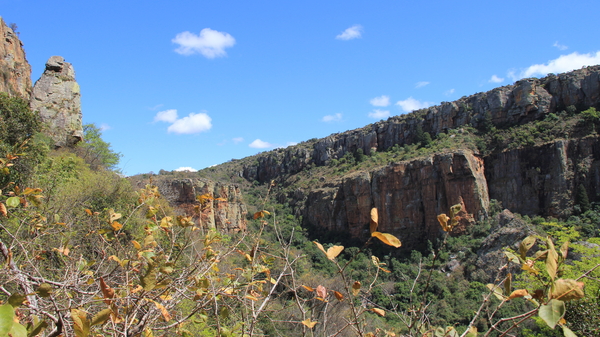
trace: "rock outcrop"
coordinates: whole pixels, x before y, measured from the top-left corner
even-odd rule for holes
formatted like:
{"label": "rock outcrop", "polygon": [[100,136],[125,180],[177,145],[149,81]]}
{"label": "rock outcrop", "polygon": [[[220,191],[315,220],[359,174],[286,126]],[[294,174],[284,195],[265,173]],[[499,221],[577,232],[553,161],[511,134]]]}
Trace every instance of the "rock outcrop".
{"label": "rock outcrop", "polygon": [[434,136],[449,129],[467,125],[482,127],[488,122],[498,126],[520,124],[543,118],[546,114],[558,112],[572,105],[581,111],[590,107],[600,108],[600,66],[592,66],[559,75],[550,75],[541,79],[531,78],[521,80],[512,85],[503,86],[484,93],[479,93],[451,102],[442,102],[440,105],[416,111],[410,114],[391,117],[386,121],[381,121],[362,128],[309,141],[283,149],[276,150],[256,156],[257,164],[247,165],[241,174],[247,179],[265,182],[284,174],[296,174],[311,165],[321,166],[342,157],[348,152],[353,153],[360,148],[366,154],[376,151],[383,151],[397,144],[401,145],[414,143],[418,127]]}
{"label": "rock outcrop", "polygon": [[0,92],[6,92],[14,96],[20,96],[28,100],[31,94],[32,87],[31,80],[31,68],[26,58],[22,43],[15,32],[10,28],[6,24],[0,16],[0,36],[2,40],[0,43]]}
{"label": "rock outcrop", "polygon": [[[154,178],[154,183],[163,197],[174,207],[179,210],[182,214],[193,216],[196,223],[201,224],[204,228],[216,229],[222,232],[232,233],[245,230],[247,222],[246,219],[247,211],[239,187],[235,185],[218,183],[205,179],[198,178],[194,179],[173,178],[159,176]],[[203,202],[198,202],[197,197],[203,195],[208,195],[212,198],[208,198]],[[195,206],[200,206],[196,210]]]}
{"label": "rock outcrop", "polygon": [[408,162],[398,162],[371,172],[358,172],[345,177],[338,182],[323,188],[308,191],[301,198],[303,203],[300,207],[303,218],[311,224],[328,231],[349,233],[351,237],[365,241],[370,237],[369,227],[370,211],[373,206],[379,209],[379,230],[396,235],[402,241],[404,246],[413,249],[425,249],[428,241],[438,237],[441,231],[437,218],[439,213],[447,213],[452,205],[461,204],[460,223],[453,234],[460,234],[476,220],[486,216],[489,205],[489,200],[483,166],[483,160],[469,151],[459,151],[454,153],[442,153]]}
{"label": "rock outcrop", "polygon": [[[428,241],[440,236],[440,227],[435,216],[447,212],[452,205],[459,203],[463,206],[460,225],[454,234],[459,234],[471,224],[487,215],[490,199],[496,199],[507,209],[521,214],[565,217],[573,212],[576,186],[583,185],[591,201],[600,200],[600,138],[593,133],[582,138],[560,139],[542,145],[497,152],[484,157],[468,151],[438,154],[405,162],[394,163],[368,172],[358,172],[330,181],[324,181],[316,187],[287,192],[279,199],[286,199],[306,223],[328,232],[344,233],[364,242],[369,236],[369,213],[372,206],[379,209],[379,229],[400,237],[406,249],[422,249]],[[547,114],[574,109],[581,111],[591,107],[600,108],[600,66],[594,66],[559,75],[550,75],[541,79],[525,79],[515,83],[454,101],[375,123],[363,128],[308,141],[294,146],[257,155],[246,162],[239,174],[249,180],[264,182],[275,179],[286,185],[287,178],[315,166],[322,166],[349,153],[382,151],[394,146],[414,143],[419,129],[434,135],[467,125],[483,128],[512,126],[543,119]]]}
{"label": "rock outcrop", "polygon": [[75,72],[72,65],[59,56],[52,56],[48,61],[44,72],[41,77],[34,85],[30,103],[32,110],[37,110],[41,118],[48,126],[47,132],[54,141],[56,147],[72,146],[83,139],[82,120],[82,116],[80,100],[80,88],[75,79]]}

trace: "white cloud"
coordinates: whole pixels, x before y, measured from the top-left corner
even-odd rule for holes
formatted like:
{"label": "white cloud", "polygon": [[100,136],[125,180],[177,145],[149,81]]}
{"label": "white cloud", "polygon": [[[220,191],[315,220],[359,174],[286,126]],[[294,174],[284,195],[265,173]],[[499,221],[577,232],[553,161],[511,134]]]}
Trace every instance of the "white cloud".
{"label": "white cloud", "polygon": [[237,144],[244,141],[244,138],[240,137],[236,137],[231,140],[235,143],[233,144]]}
{"label": "white cloud", "polygon": [[376,97],[370,100],[370,104],[374,106],[383,107],[389,106],[390,104],[390,97],[386,95],[381,95],[383,96]]}
{"label": "white cloud", "polygon": [[180,46],[174,51],[183,55],[191,55],[197,53],[201,54],[207,58],[211,59],[217,57],[222,57],[227,55],[225,49],[233,46],[236,41],[230,34],[213,30],[209,28],[205,28],[200,31],[199,35],[186,31],[176,35],[172,42],[177,44]]}
{"label": "white cloud", "polygon": [[211,119],[206,113],[191,113],[187,116],[173,122],[173,124],[168,127],[167,131],[179,134],[192,134],[207,131],[212,128]]}
{"label": "white cloud", "polygon": [[517,77],[513,72],[509,72],[509,76],[512,75],[514,80],[531,77],[537,75],[546,75],[549,73],[559,73],[566,72],[581,68],[585,66],[600,64],[600,50],[594,53],[580,54],[577,51],[567,55],[562,55],[556,59],[550,61],[546,64],[536,64],[531,66],[524,70]]}
{"label": "white cloud", "polygon": [[293,146],[299,144],[296,142],[287,142],[286,145],[286,147]]}
{"label": "white cloud", "polygon": [[259,139],[257,139],[248,145],[250,146],[248,147],[261,149],[274,147],[274,145],[270,143],[263,141]]}
{"label": "white cloud", "polygon": [[176,169],[173,171],[180,172],[186,172],[184,171],[191,172],[197,172],[198,170],[191,167],[181,167]]}
{"label": "white cloud", "polygon": [[101,132],[102,131],[106,131],[111,129],[113,128],[109,125],[105,123],[102,123],[99,128]]}
{"label": "white cloud", "polygon": [[494,76],[493,74],[489,81],[491,83],[500,83],[504,81],[504,78],[501,78],[494,74]]}
{"label": "white cloud", "polygon": [[162,121],[163,122],[174,123],[177,119],[178,117],[177,110],[173,109],[168,109],[170,110],[161,111],[156,114],[154,118],[154,122]]}
{"label": "white cloud", "polygon": [[332,122],[341,121],[342,117],[342,115],[341,113],[337,113],[334,115],[327,115],[322,118],[322,121],[325,122]]}
{"label": "white cloud", "polygon": [[568,49],[568,46],[560,44],[559,43],[557,40],[553,45],[553,47],[555,47],[560,50],[564,50]]}
{"label": "white cloud", "polygon": [[455,90],[454,88],[452,89],[450,89],[444,92],[444,95],[449,96],[453,94],[454,94]]}
{"label": "white cloud", "polygon": [[390,116],[390,112],[387,110],[374,109],[374,110],[367,115],[371,118],[378,119],[382,119],[387,118]]}
{"label": "white cloud", "polygon": [[415,87],[417,88],[421,88],[428,85],[429,83],[430,85],[430,82],[424,81],[419,81],[421,82],[417,82]]}
{"label": "white cloud", "polygon": [[341,40],[349,40],[359,38],[361,38],[363,29],[364,28],[360,25],[353,25],[345,30],[340,34],[336,36],[336,39]]}
{"label": "white cloud", "polygon": [[405,100],[399,101],[395,104],[399,106],[400,106],[401,109],[406,112],[412,112],[412,111],[421,109],[426,108],[432,105],[434,103],[428,102],[422,102],[415,99],[411,97],[410,97]]}

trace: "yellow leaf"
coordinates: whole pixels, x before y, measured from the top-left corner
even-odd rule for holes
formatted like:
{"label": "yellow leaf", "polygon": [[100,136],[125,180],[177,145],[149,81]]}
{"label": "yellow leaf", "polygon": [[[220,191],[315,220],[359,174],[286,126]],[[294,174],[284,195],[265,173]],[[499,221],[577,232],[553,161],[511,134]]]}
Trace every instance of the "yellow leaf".
{"label": "yellow leaf", "polygon": [[361,283],[359,281],[355,281],[353,285],[352,286],[352,292],[353,296],[357,296],[359,294],[361,287]]}
{"label": "yellow leaf", "polygon": [[91,210],[89,209],[85,209],[85,212],[90,216],[94,215],[93,214]]}
{"label": "yellow leaf", "polygon": [[382,317],[385,316],[385,311],[381,309],[377,308],[371,308],[370,311],[371,311]]}
{"label": "yellow leaf", "polygon": [[378,212],[377,208],[372,208],[370,215],[371,216],[370,221],[370,232],[372,233],[376,231],[378,226]]}
{"label": "yellow leaf", "polygon": [[335,291],[334,290],[334,294],[337,299],[337,300],[342,301],[343,301],[344,297],[343,294],[339,293],[341,292]]}
{"label": "yellow leaf", "polygon": [[168,311],[163,305],[156,301],[150,300],[151,301],[154,303],[157,308],[158,309],[160,310],[164,320],[167,322],[171,320],[172,317],[171,316]]}
{"label": "yellow leaf", "polygon": [[111,225],[111,227],[112,227],[114,231],[118,231],[124,226],[116,221],[113,221]]}
{"label": "yellow leaf", "polygon": [[258,301],[258,297],[257,299],[256,297],[249,294],[244,297],[253,301]]}
{"label": "yellow leaf", "polygon": [[505,300],[505,296],[504,296],[501,288],[493,284],[487,284],[486,287],[491,290],[495,297],[502,301]]}
{"label": "yellow leaf", "polygon": [[140,250],[142,248],[140,244],[140,243],[135,240],[133,240],[131,241],[134,246],[134,247],[136,250]]}
{"label": "yellow leaf", "polygon": [[312,292],[314,291],[314,289],[310,287],[303,285],[301,286],[307,290],[307,291]]}
{"label": "yellow leaf", "polygon": [[438,221],[442,227],[443,230],[447,232],[451,231],[451,227],[452,226],[448,225],[448,220],[450,220],[450,218],[445,214],[441,214],[437,216]]}
{"label": "yellow leaf", "polygon": [[400,240],[393,235],[387,233],[375,232],[374,232],[370,235],[377,238],[383,242],[384,244],[398,248],[402,245],[401,244]]}
{"label": "yellow leaf", "polygon": [[317,246],[319,250],[326,254],[327,258],[333,261],[343,250],[345,246],[334,246],[330,247],[326,252],[325,250],[321,244],[315,241],[314,242]]}
{"label": "yellow leaf", "polygon": [[319,322],[316,321],[311,321],[311,319],[309,318],[305,319],[307,320],[302,321],[302,324],[311,329]]}

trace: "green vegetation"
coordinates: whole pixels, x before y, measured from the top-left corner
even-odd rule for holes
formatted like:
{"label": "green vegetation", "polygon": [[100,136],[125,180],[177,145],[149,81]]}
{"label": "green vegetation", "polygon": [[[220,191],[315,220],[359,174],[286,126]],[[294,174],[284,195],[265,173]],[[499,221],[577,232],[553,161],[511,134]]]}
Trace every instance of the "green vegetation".
{"label": "green vegetation", "polygon": [[227,201],[210,193],[199,196],[186,215],[170,207],[152,184],[152,175],[132,179],[140,189],[114,171],[121,155],[112,151],[95,125],[85,126],[85,142],[73,149],[52,150],[47,139],[40,132],[43,127],[24,101],[0,94],[0,117],[9,127],[0,130],[0,261],[4,269],[0,274],[0,335],[25,336],[284,336],[499,336],[506,333],[527,336],[569,335],[599,336],[600,209],[582,183],[574,194],[575,211],[569,219],[521,218],[531,233],[514,249],[500,252],[504,260],[497,275],[488,275],[476,266],[483,245],[490,234],[498,234],[500,205],[492,200],[489,217],[458,236],[453,231],[460,205],[438,217],[443,234],[423,251],[395,252],[401,242],[378,229],[377,211],[371,211],[370,236],[365,242],[350,241],[334,232],[318,237],[305,225],[287,196],[299,190],[324,186],[353,172],[369,171],[397,162],[463,149],[488,153],[539,144],[563,137],[587,137],[597,132],[581,122],[598,122],[591,109],[578,115],[573,109],[523,125],[498,128],[487,122],[479,129],[463,127],[434,136],[420,129],[413,144],[395,145],[384,151],[372,152],[356,149],[321,166],[301,161],[317,140],[301,143],[290,158],[302,170],[267,184],[241,178],[240,172],[265,159],[276,165],[288,154],[281,149],[194,173],[159,171],[161,178],[202,177],[239,184],[248,205],[248,231],[222,234],[204,226],[201,218]]}

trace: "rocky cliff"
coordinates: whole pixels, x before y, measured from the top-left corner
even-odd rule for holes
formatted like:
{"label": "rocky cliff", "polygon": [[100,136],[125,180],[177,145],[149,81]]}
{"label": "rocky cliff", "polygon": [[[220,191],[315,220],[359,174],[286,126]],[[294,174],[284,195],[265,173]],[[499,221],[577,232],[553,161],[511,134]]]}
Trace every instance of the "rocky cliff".
{"label": "rocky cliff", "polygon": [[241,174],[247,179],[264,182],[285,174],[296,174],[312,164],[319,166],[326,165],[331,159],[338,159],[361,148],[366,155],[374,151],[383,151],[395,145],[410,144],[414,142],[418,127],[434,136],[442,132],[466,125],[482,127],[487,121],[498,126],[520,124],[539,119],[548,114],[560,111],[571,105],[582,111],[590,107],[600,108],[600,66],[593,66],[567,73],[556,75],[550,75],[541,79],[532,78],[521,80],[512,85],[503,86],[484,93],[479,93],[451,102],[444,102],[440,105],[416,111],[410,114],[391,117],[386,121],[381,121],[362,128],[302,143],[298,145],[270,152],[256,157],[256,164],[246,166]]}
{"label": "rocky cliff", "polygon": [[[158,188],[161,194],[174,208],[178,209],[180,213],[193,216],[195,222],[207,228],[216,229],[223,232],[232,233],[244,230],[246,229],[246,219],[247,211],[239,187],[232,184],[217,183],[207,179],[193,178],[174,178],[167,176],[157,176],[153,178],[153,182]],[[202,202],[198,201],[197,196],[207,195],[211,196]],[[143,182],[136,183],[141,186]]]}
{"label": "rocky cliff", "polygon": [[477,219],[486,215],[489,204],[489,196],[483,168],[483,160],[470,151],[459,151],[454,153],[442,153],[408,162],[398,162],[370,172],[357,172],[344,177],[338,182],[322,188],[296,193],[295,198],[301,197],[299,205],[304,219],[311,224],[328,231],[349,233],[351,237],[358,238],[364,241],[370,236],[369,227],[370,211],[373,206],[379,209],[379,230],[393,234],[400,238],[404,246],[414,249],[426,248],[427,240],[432,240],[439,235],[441,230],[437,218],[438,213],[447,213],[451,205],[462,204],[461,221],[455,233],[460,234]]}
{"label": "rocky cliff", "polygon": [[32,91],[31,76],[31,68],[26,59],[22,43],[15,32],[10,28],[6,24],[0,16],[0,36],[2,40],[0,43],[0,71],[1,75],[0,82],[0,91],[9,93],[11,95],[19,95],[28,100]]}
{"label": "rocky cliff", "polygon": [[80,98],[80,88],[75,79],[75,72],[72,65],[59,56],[53,56],[47,61],[44,73],[39,80],[34,84],[30,103],[32,110],[37,110],[42,120],[47,126],[47,132],[53,139],[56,147],[72,146],[83,139],[82,120],[82,116]]}
{"label": "rocky cliff", "polygon": [[[369,213],[372,206],[379,209],[380,230],[394,234],[401,239],[406,249],[424,249],[427,242],[439,236],[440,227],[435,216],[447,212],[452,205],[459,203],[463,206],[459,228],[453,233],[458,235],[478,220],[486,217],[491,198],[500,201],[503,207],[520,214],[564,217],[572,214],[576,187],[582,184],[593,202],[600,197],[600,138],[593,132],[585,135],[553,140],[533,146],[525,146],[483,155],[467,150],[450,151],[354,172],[340,178],[315,180],[308,186],[285,192],[279,199],[290,203],[306,224],[328,232],[343,233],[364,241],[369,237]],[[237,173],[246,179],[264,182],[273,179],[282,185],[293,186],[294,175],[310,175],[311,168],[322,166],[360,149],[366,154],[383,151],[397,145],[414,144],[418,128],[434,136],[467,125],[484,128],[494,125],[501,128],[544,119],[548,114],[568,110],[581,111],[590,107],[600,108],[600,66],[594,66],[559,75],[551,75],[541,79],[525,79],[509,85],[401,116],[397,116],[365,127],[261,154],[245,161]]]}

